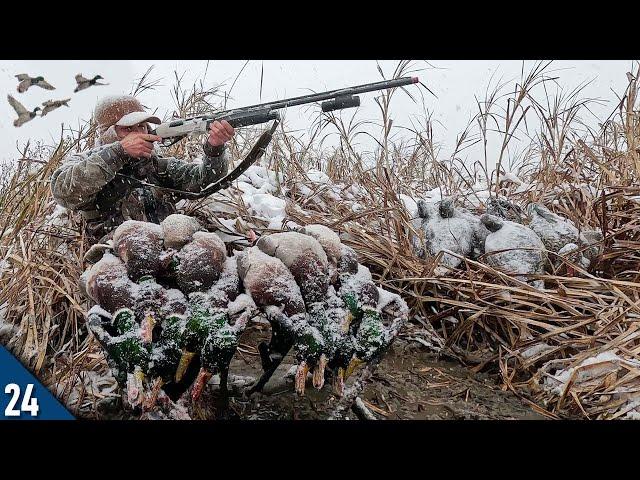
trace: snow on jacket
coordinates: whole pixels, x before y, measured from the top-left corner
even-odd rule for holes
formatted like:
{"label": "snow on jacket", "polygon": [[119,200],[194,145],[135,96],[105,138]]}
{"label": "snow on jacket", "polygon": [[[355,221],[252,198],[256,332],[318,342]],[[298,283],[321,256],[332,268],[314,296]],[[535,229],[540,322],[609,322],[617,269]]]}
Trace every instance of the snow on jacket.
{"label": "snow on jacket", "polygon": [[127,155],[120,142],[104,144],[84,152],[69,154],[52,176],[51,187],[54,198],[62,207],[81,212],[86,220],[86,231],[91,243],[97,242],[126,220],[132,219],[157,223],[176,211],[175,203],[180,199],[180,195],[140,184],[137,180],[163,187],[191,192],[197,192],[228,173],[228,156],[223,147],[214,147],[205,142],[203,149],[204,155],[202,163],[191,163],[174,158],[154,155],[149,159],[135,159]]}

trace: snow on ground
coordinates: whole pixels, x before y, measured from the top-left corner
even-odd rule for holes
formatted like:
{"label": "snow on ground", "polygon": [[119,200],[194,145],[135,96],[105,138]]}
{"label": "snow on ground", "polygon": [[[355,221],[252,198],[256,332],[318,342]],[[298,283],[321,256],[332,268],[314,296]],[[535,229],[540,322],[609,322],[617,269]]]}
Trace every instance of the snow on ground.
{"label": "snow on ground", "polygon": [[527,360],[536,356],[555,349],[555,347],[549,345],[543,342],[541,343],[535,344],[521,351],[520,354],[523,359]]}
{"label": "snow on ground", "polygon": [[315,169],[310,169],[306,174],[310,181],[317,183],[330,184],[332,183],[330,179],[325,173]]}
{"label": "snow on ground", "polygon": [[[556,374],[545,379],[545,386],[557,395],[562,395],[568,386],[570,381],[576,385],[580,385],[609,373],[611,370],[611,364],[618,364],[622,359],[612,351],[608,351],[586,359],[576,366],[556,372]],[[589,366],[592,368],[584,368]]]}
{"label": "snow on ground", "polygon": [[57,226],[64,227],[68,226],[69,222],[68,221],[71,215],[69,211],[65,208],[59,205],[56,205],[52,213],[46,217],[45,225]]}
{"label": "snow on ground", "polygon": [[2,329],[5,325],[5,319],[7,307],[6,302],[1,305],[0,306],[0,329]]}
{"label": "snow on ground", "polygon": [[286,201],[267,193],[257,193],[252,195],[243,194],[243,199],[246,205],[257,215],[269,219],[276,217],[284,217],[286,205]]}

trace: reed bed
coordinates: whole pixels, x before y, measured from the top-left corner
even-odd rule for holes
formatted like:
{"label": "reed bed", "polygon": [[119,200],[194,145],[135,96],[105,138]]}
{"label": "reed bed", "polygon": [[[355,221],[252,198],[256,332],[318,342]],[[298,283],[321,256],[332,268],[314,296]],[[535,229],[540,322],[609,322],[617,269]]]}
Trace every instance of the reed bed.
{"label": "reed bed", "polygon": [[[287,219],[300,224],[321,223],[335,229],[371,270],[378,285],[402,295],[411,307],[411,323],[402,334],[463,362],[476,371],[492,371],[501,376],[503,387],[512,391],[549,418],[633,418],[640,415],[640,191],[640,119],[638,109],[638,72],[628,74],[629,83],[613,113],[593,132],[579,123],[580,114],[592,100],[580,98],[580,89],[539,101],[534,94],[549,82],[548,63],[539,62],[512,89],[501,85],[478,102],[478,113],[460,135],[452,155],[443,157],[435,142],[429,114],[412,129],[414,139],[397,141],[392,140],[391,92],[378,99],[381,113],[379,149],[368,158],[354,148],[354,137],[362,125],[327,113],[303,140],[282,126],[260,163],[283,177],[278,194],[287,200]],[[58,145],[52,148],[26,147],[17,167],[4,177],[0,198],[0,305],[4,313],[1,341],[14,351],[77,415],[98,418],[96,403],[117,393],[103,380],[107,367],[98,347],[84,327],[84,314],[89,306],[74,284],[82,270],[82,258],[87,247],[80,217],[57,210],[49,189],[49,178],[68,152],[92,146],[95,132],[90,124],[76,131],[63,131]],[[478,214],[484,212],[487,197],[504,196],[523,209],[534,200],[574,222],[580,229],[598,229],[603,235],[598,255],[587,270],[567,259],[552,255],[554,266],[540,277],[546,288],[539,290],[477,260],[464,259],[459,267],[442,273],[437,258],[420,259],[414,252],[414,239],[421,235],[404,196],[420,199],[435,191]],[[219,90],[197,85],[190,90],[182,87],[176,75],[174,116],[201,112],[219,104]],[[256,217],[233,188],[213,198],[235,210],[219,217],[236,218],[236,232],[266,232],[268,222]],[[500,152],[493,169],[488,155],[472,163],[460,160],[467,146],[490,139],[490,124],[498,124]],[[258,130],[246,129],[229,145],[233,160],[239,160],[249,150]],[[531,144],[524,154],[514,158],[508,145],[526,124]],[[169,153],[189,158],[197,155],[197,140],[174,145]],[[184,203],[184,212],[211,217],[205,201]],[[393,76],[404,76],[414,68],[412,62],[400,62]],[[336,148],[322,147],[327,131],[339,136]],[[311,169],[321,170],[330,181],[318,181],[309,175]],[[518,182],[504,174],[515,171]]]}

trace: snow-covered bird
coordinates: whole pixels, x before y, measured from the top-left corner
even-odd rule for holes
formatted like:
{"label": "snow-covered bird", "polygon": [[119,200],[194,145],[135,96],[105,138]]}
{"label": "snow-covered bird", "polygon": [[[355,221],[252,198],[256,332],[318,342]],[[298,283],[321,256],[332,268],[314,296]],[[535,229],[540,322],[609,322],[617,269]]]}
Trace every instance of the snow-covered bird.
{"label": "snow-covered bird", "polygon": [[75,88],[74,93],[76,93],[89,87],[95,85],[108,85],[105,83],[100,83],[96,81],[104,78],[98,74],[91,79],[86,79],[82,74],[78,74],[74,77],[77,83],[77,87]]}
{"label": "snow-covered bird", "polygon": [[41,113],[41,116],[45,116],[48,113],[62,106],[66,106],[69,107],[68,103],[71,99],[65,99],[61,100],[49,100],[42,103],[44,107],[44,108]]}
{"label": "snow-covered bird", "polygon": [[545,245],[532,229],[526,226],[485,213],[481,218],[481,222],[491,233],[486,237],[485,246],[485,262],[489,265],[510,275],[539,289],[544,288],[544,280],[530,280],[528,276],[544,274],[548,257]]}
{"label": "snow-covered bird", "polygon": [[32,111],[28,111],[25,107],[14,98],[10,95],[7,95],[9,102],[19,116],[14,122],[14,127],[20,127],[25,123],[31,120],[37,116],[36,111],[41,110],[38,106]]}
{"label": "snow-covered bird", "polygon": [[17,91],[20,93],[23,93],[27,91],[29,87],[34,86],[38,86],[44,89],[49,90],[53,90],[56,88],[51,85],[41,76],[31,77],[27,74],[19,74],[14,76],[20,81],[17,87]]}

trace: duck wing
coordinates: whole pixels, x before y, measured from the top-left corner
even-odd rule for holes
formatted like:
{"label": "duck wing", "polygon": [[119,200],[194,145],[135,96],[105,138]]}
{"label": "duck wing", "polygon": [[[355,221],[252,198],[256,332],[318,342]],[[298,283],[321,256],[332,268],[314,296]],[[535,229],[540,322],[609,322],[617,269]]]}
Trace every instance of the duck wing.
{"label": "duck wing", "polygon": [[41,115],[43,116],[59,107],[60,105],[59,101],[57,101],[49,100],[44,102],[41,104],[45,107],[42,109]]}
{"label": "duck wing", "polygon": [[40,82],[36,85],[47,90],[54,90],[55,88],[50,84],[46,81],[44,80]]}
{"label": "duck wing", "polygon": [[14,76],[20,81],[31,79],[30,78],[28,74],[19,74]]}
{"label": "duck wing", "polygon": [[17,87],[17,91],[20,93],[23,93],[28,90],[28,89],[31,85],[31,81],[28,79],[20,81]]}
{"label": "duck wing", "polygon": [[30,113],[29,112],[23,105],[10,95],[7,95],[9,103],[14,109],[19,116],[26,114]]}
{"label": "duck wing", "polygon": [[77,74],[75,77],[76,82],[79,84],[90,81],[81,74]]}

